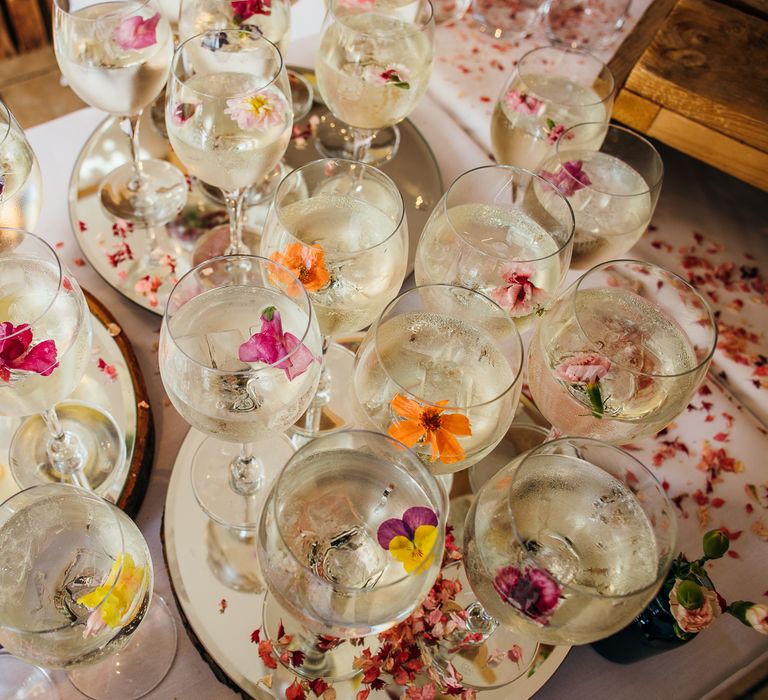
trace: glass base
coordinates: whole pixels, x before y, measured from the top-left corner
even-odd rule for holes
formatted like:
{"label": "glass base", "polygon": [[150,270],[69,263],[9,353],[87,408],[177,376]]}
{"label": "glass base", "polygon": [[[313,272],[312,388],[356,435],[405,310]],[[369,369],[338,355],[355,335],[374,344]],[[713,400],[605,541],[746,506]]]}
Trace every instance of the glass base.
{"label": "glass base", "polygon": [[20,488],[26,488],[34,485],[53,482],[73,483],[96,490],[109,479],[114,472],[122,467],[125,459],[125,444],[121,430],[112,416],[100,407],[82,402],[66,401],[55,406],[63,430],[77,437],[83,449],[84,460],[81,468],[71,475],[65,475],[55,470],[49,461],[46,448],[50,435],[41,415],[30,416],[17,430],[10,445],[10,463],[13,476]]}
{"label": "glass base", "polygon": [[154,594],[147,613],[132,635],[129,643],[121,650],[94,664],[87,665],[68,672],[69,681],[83,694],[95,700],[135,700],[146,695],[159,685],[167,674],[175,658],[178,640],[175,620],[163,599]]}
{"label": "glass base", "polygon": [[[193,255],[193,267],[209,259],[223,255],[230,242],[230,234],[229,225],[225,224],[212,229],[197,240]],[[242,240],[252,254],[258,255],[260,250],[261,232],[245,226],[242,233]],[[214,285],[224,280],[217,280],[214,275],[207,279]]]}
{"label": "glass base", "polygon": [[[296,647],[305,653],[303,663],[295,666],[284,664],[287,669],[298,676],[308,679],[322,678],[330,683],[344,681],[359,675],[360,671],[353,667],[354,658],[359,655],[359,647],[353,645],[348,641],[343,641],[337,646],[323,651],[317,648],[315,635],[304,627],[298,620],[283,609],[272,595],[268,593],[265,597],[262,615],[262,632],[267,639],[274,641],[278,639],[278,630],[282,624],[286,634],[292,635]],[[372,637],[367,639],[363,646],[368,646],[375,655],[378,640]]]}
{"label": "glass base", "polygon": [[215,522],[225,527],[251,531],[257,527],[262,505],[271,484],[295,451],[290,440],[284,434],[278,434],[268,439],[252,443],[254,456],[261,465],[263,481],[259,489],[248,497],[236,493],[230,483],[230,463],[240,455],[240,445],[208,437],[203,441],[194,456],[191,468],[192,485],[195,497],[202,510]]}
{"label": "glass base", "polygon": [[0,654],[0,700],[59,700],[60,696],[47,672],[40,668],[29,664],[9,654]]}
{"label": "glass base", "polygon": [[310,82],[300,73],[289,69],[287,72],[291,93],[293,109],[293,121],[295,123],[302,119],[308,114],[312,107],[314,96],[314,90]]}
{"label": "glass base", "polygon": [[188,193],[187,184],[183,174],[171,164],[163,161],[151,159],[142,161],[142,168],[147,181],[145,188],[139,191],[129,190],[129,184],[134,178],[133,163],[126,163],[110,172],[101,183],[99,196],[102,206],[111,216],[145,226],[156,226],[163,225],[176,218],[185,205]]}
{"label": "glass base", "polygon": [[308,423],[308,417],[309,411],[304,414],[287,431],[297,446],[304,444],[309,440],[351,427],[354,423],[354,417],[352,413],[353,399],[351,380],[354,367],[354,353],[339,344],[331,342],[324,359],[326,368],[330,377],[330,400],[321,410],[318,429],[313,429]]}
{"label": "glass base", "polygon": [[[535,658],[539,647],[538,642],[522,637],[499,624],[495,629],[483,642],[475,644],[466,644],[457,650],[452,651],[446,647],[426,647],[425,649],[432,657],[433,668],[439,674],[444,673],[447,663],[451,662],[460,675],[464,686],[480,690],[497,688],[505,686],[519,678],[525,673]],[[469,608],[472,604],[477,605],[477,600],[467,580],[463,564],[459,562],[445,568],[442,573],[448,578],[457,578],[461,583],[462,589],[455,599],[456,611]]]}
{"label": "glass base", "polygon": [[[350,127],[334,117],[331,112],[321,115],[315,136],[315,146],[320,155],[327,158],[339,158],[353,160],[353,140]],[[395,125],[377,131],[367,155],[363,162],[370,165],[379,166],[387,162],[396,156],[400,141],[400,133],[399,128]]]}
{"label": "glass base", "polygon": [[211,571],[221,583],[234,590],[249,593],[261,593],[266,589],[262,579],[257,555],[256,534],[251,530],[239,530],[225,527],[209,519],[206,530],[207,562]]}

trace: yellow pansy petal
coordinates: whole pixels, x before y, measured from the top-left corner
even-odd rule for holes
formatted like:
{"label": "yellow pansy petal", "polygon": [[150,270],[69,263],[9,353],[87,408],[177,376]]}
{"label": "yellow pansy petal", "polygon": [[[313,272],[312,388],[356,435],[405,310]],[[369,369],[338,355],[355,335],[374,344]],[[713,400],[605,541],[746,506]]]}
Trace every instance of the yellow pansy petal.
{"label": "yellow pansy petal", "polygon": [[125,558],[119,557],[113,566],[105,582],[90,593],[78,599],[78,603],[93,609],[101,606],[99,612],[103,622],[113,628],[119,627],[127,623],[124,618],[134,605],[135,596],[143,589],[147,574],[146,567],[137,567],[131,555],[126,555]]}
{"label": "yellow pansy petal", "polygon": [[430,552],[436,543],[437,537],[437,528],[432,525],[423,525],[416,528],[414,535],[414,546],[420,553],[422,557]]}

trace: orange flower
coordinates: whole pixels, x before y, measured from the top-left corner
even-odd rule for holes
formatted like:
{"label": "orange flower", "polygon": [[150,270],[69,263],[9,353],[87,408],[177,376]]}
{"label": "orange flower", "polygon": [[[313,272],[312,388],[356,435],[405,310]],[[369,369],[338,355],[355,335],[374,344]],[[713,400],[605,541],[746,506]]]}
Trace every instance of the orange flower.
{"label": "orange flower", "polygon": [[[324,259],[324,252],[320,246],[307,246],[300,243],[290,243],[283,252],[277,251],[270,256],[271,260],[283,265],[296,275],[304,287],[309,292],[318,291],[330,281],[330,275],[326,267]],[[272,280],[291,285],[286,275],[270,275]],[[299,291],[288,288],[289,293],[295,295]]]}
{"label": "orange flower", "polygon": [[396,394],[390,404],[391,410],[407,420],[394,422],[388,430],[388,434],[411,448],[420,440],[427,440],[431,446],[431,461],[435,462],[438,458],[445,464],[459,462],[465,458],[465,453],[455,436],[468,436],[472,434],[470,422],[466,416],[459,414],[443,414],[443,407],[449,402],[446,400],[437,402],[436,406],[423,406],[417,402],[401,394]]}

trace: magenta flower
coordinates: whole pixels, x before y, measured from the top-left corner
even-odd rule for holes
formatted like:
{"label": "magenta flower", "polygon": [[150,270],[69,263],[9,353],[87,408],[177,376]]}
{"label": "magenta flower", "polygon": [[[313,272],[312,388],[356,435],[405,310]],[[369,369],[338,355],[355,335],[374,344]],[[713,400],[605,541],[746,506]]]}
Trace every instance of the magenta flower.
{"label": "magenta flower", "polygon": [[275,307],[267,307],[261,314],[262,329],[239,347],[239,359],[244,362],[262,362],[283,369],[288,379],[292,380],[304,373],[312,362],[318,360],[310,350],[294,335],[288,332],[283,332],[280,314]]}
{"label": "magenta flower", "polygon": [[506,284],[495,288],[490,292],[489,296],[513,317],[520,317],[525,316],[535,311],[543,310],[543,305],[548,297],[547,292],[533,284],[530,279],[534,270],[528,265],[512,261],[502,269],[501,274]]}
{"label": "magenta flower", "polygon": [[123,20],[113,32],[112,37],[115,43],[121,48],[125,50],[139,50],[151,46],[157,42],[156,29],[161,16],[157,11],[153,16],[146,20],[138,15],[134,15]]}
{"label": "magenta flower", "polygon": [[545,132],[547,135],[548,144],[555,144],[560,138],[567,128],[562,124],[555,123],[553,119],[546,119],[546,125]]}
{"label": "magenta flower", "polygon": [[56,345],[54,340],[44,340],[32,346],[33,334],[28,324],[24,324],[14,327],[10,321],[0,323],[0,381],[9,382],[12,370],[32,372],[48,377],[58,366]]}
{"label": "magenta flower", "polygon": [[232,0],[231,4],[233,11],[235,21],[240,24],[254,15],[260,15],[269,16],[271,13],[272,0]]}
{"label": "magenta flower", "polygon": [[543,101],[525,93],[510,88],[507,92],[504,97],[507,106],[514,111],[524,114],[532,115],[536,114],[543,105]]}
{"label": "magenta flower", "polygon": [[555,173],[541,170],[538,174],[559,190],[564,196],[569,197],[581,189],[592,184],[590,179],[586,172],[582,168],[583,160],[576,160],[574,161],[568,161],[562,164]]}
{"label": "magenta flower", "polygon": [[276,93],[263,92],[244,97],[233,98],[227,100],[227,108],[223,112],[228,115],[244,130],[255,129],[264,130],[284,123],[286,110],[283,100]]}
{"label": "magenta flower", "polygon": [[593,418],[602,418],[604,411],[604,404],[599,386],[599,382],[608,372],[612,364],[610,359],[593,352],[578,352],[562,361],[554,370],[556,378],[571,385],[584,386],[592,411]]}
{"label": "magenta flower", "polygon": [[410,89],[410,85],[407,81],[410,72],[407,67],[400,64],[393,64],[385,67],[374,65],[369,65],[365,68],[364,75],[364,79],[369,82],[381,85],[389,84],[399,88],[407,90]]}
{"label": "magenta flower", "polygon": [[493,586],[503,601],[513,606],[522,613],[543,625],[547,625],[559,602],[561,595],[561,587],[545,570],[527,566],[521,569],[511,566],[498,569]]}

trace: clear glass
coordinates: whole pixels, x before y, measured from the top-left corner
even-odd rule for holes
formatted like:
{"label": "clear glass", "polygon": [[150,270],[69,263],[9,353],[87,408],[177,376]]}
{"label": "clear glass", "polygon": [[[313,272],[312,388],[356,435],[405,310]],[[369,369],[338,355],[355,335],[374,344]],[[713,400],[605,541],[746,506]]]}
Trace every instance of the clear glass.
{"label": "clear glass", "polygon": [[408,0],[394,4],[388,0],[373,0],[363,3],[351,3],[344,0],[331,0],[324,22],[315,63],[317,84],[322,97],[335,119],[343,121],[351,131],[353,146],[349,158],[365,162],[377,130],[397,124],[411,113],[426,90],[432,70],[434,45],[434,18],[430,0]]}
{"label": "clear glass", "polygon": [[359,425],[369,426],[402,441],[412,449],[433,474],[453,473],[478,462],[498,444],[511,424],[522,387],[523,346],[516,325],[502,308],[477,291],[449,285],[427,285],[404,292],[388,305],[366,335],[356,355],[353,383]]}
{"label": "clear glass", "polygon": [[495,623],[546,644],[585,644],[608,636],[630,623],[657,593],[676,554],[677,523],[675,508],[657,478],[639,461],[619,448],[592,439],[564,438],[542,444],[509,464],[483,486],[466,517],[463,549],[468,580],[483,610]]}
{"label": "clear glass", "polygon": [[[575,269],[587,269],[605,261],[622,257],[642,236],[651,220],[661,189],[663,177],[663,165],[660,155],[649,141],[629,129],[602,123],[578,124],[564,132],[556,147],[556,152],[542,163],[539,173],[550,183],[555,184],[567,197],[574,211],[575,229],[571,267]],[[552,199],[551,186],[540,181],[533,186],[536,197],[548,211]]]}
{"label": "clear glass", "polygon": [[[273,200],[262,235],[261,254],[289,267],[302,281],[311,301],[324,337],[324,369],[317,395],[307,414],[295,428],[298,434],[312,437],[323,431],[322,411],[348,382],[352,366],[352,355],[331,344],[331,339],[357,332],[369,326],[399,291],[406,273],[408,249],[408,232],[403,198],[392,179],[374,167],[353,161],[326,159],[310,163],[295,170],[282,181]],[[341,412],[332,429],[338,429],[348,422],[347,406],[336,405]]]}
{"label": "clear glass", "polygon": [[628,16],[631,0],[548,0],[544,26],[547,37],[551,44],[586,50],[598,50],[606,48],[615,43]]}
{"label": "clear glass", "polygon": [[264,179],[282,159],[289,143],[293,122],[290,86],[281,55],[276,46],[254,29],[226,29],[205,32],[185,40],[176,51],[166,92],[166,128],[175,153],[191,175],[223,192],[229,218],[230,240],[225,255],[253,253],[242,240],[242,213],[244,198],[249,188]]}
{"label": "clear glass", "polygon": [[532,31],[539,20],[542,11],[546,9],[546,0],[473,0],[472,7],[472,17],[480,26],[482,31],[497,39],[501,38],[512,39]]}
{"label": "clear glass", "polygon": [[[88,422],[78,423],[78,414],[63,427],[55,406],[70,395],[81,380],[90,359],[92,333],[91,318],[85,298],[74,277],[64,268],[55,252],[47,242],[31,233],[14,229],[0,229],[0,378],[0,416],[20,417],[40,413],[43,420],[34,415],[21,424],[12,441],[10,458],[13,475],[19,485],[23,487],[46,481],[68,481],[85,487],[89,487],[88,472],[119,470],[125,456],[122,436],[112,417],[102,410],[89,405]],[[92,436],[101,429],[111,436],[111,446],[102,450]]]}
{"label": "clear glass", "polygon": [[160,12],[156,0],[119,0],[111,2],[100,0],[55,0],[53,41],[58,64],[65,79],[80,98],[88,104],[125,120],[131,141],[131,161],[108,174],[100,188],[100,201],[105,210],[114,217],[150,227],[163,224],[175,218],[186,203],[187,188],[183,173],[165,161],[140,159],[139,125],[142,112],[160,94],[167,79],[173,51],[172,31],[168,22]]}
{"label": "clear glass", "polygon": [[38,161],[23,131],[3,101],[0,101],[0,226],[28,230],[32,230],[37,222],[42,204],[42,180]]}
{"label": "clear glass", "polygon": [[[142,622],[149,614],[153,585],[153,568],[147,544],[137,526],[120,510],[88,491],[62,484],[47,484],[20,491],[0,505],[0,548],[4,554],[4,564],[0,571],[0,642],[9,652],[28,662],[47,668],[71,671],[70,679],[90,697],[130,699],[144,695],[157,685],[168,670],[175,654],[175,628],[169,616],[165,633],[150,640],[140,633]],[[122,662],[113,674],[103,672],[112,667],[106,660],[118,653]],[[131,658],[128,644],[133,641],[141,648],[141,657]],[[88,676],[99,680],[95,687]]]}
{"label": "clear glass", "polygon": [[595,438],[614,444],[623,444],[657,433],[683,411],[704,378],[716,345],[717,325],[707,301],[683,279],[660,267],[640,261],[620,260],[601,264],[587,272],[553,301],[532,340],[529,351],[528,382],[536,405],[549,422],[563,433]]}
{"label": "clear glass", "polygon": [[554,153],[555,145],[565,129],[582,122],[601,122],[607,124],[610,118],[614,96],[614,80],[608,66],[587,52],[547,46],[532,50],[524,55],[502,89],[493,113],[491,123],[491,141],[494,158],[500,163],[536,170],[544,159]]}
{"label": "clear glass", "polygon": [[[296,277],[287,269],[267,259],[251,256],[226,256],[205,261],[181,278],[169,296],[161,329],[159,352],[159,364],[163,384],[175,408],[192,426],[208,436],[192,461],[192,477],[196,498],[209,517],[220,524],[244,530],[256,528],[260,505],[268,486],[293,451],[284,452],[282,433],[305,411],[315,393],[320,375],[321,338],[309,298]],[[300,357],[301,347],[297,344],[273,362],[240,360],[241,345],[264,329],[264,318],[272,307],[275,319],[279,313],[282,334],[292,334],[314,357],[294,374],[287,368]]]}
{"label": "clear glass", "polygon": [[[272,488],[263,509],[258,531],[258,556],[270,594],[298,624],[303,633],[297,641],[307,656],[297,673],[334,678],[353,670],[335,665],[332,651],[326,655],[317,648],[317,635],[349,639],[382,632],[408,617],[434,584],[442,562],[447,499],[444,489],[404,445],[378,433],[354,430],[324,436],[306,444],[289,461]],[[411,523],[406,513],[413,508],[431,512],[431,523],[410,533],[416,550],[407,561],[396,558],[380,527],[389,520]],[[430,527],[432,536],[417,540]]]}
{"label": "clear glass", "polygon": [[[573,241],[574,215],[565,197],[532,172],[508,166],[487,166],[468,171],[455,180],[433,211],[420,237],[415,257],[415,277],[417,285],[444,283],[472,288],[490,297],[510,314],[522,332],[536,320],[560,286],[569,268]],[[545,192],[547,196],[538,200],[532,190]]]}

